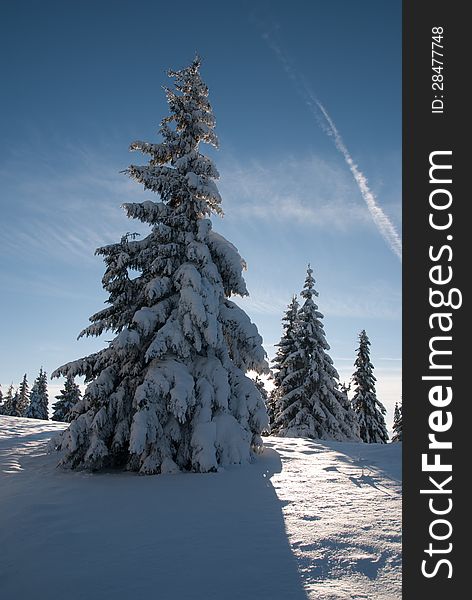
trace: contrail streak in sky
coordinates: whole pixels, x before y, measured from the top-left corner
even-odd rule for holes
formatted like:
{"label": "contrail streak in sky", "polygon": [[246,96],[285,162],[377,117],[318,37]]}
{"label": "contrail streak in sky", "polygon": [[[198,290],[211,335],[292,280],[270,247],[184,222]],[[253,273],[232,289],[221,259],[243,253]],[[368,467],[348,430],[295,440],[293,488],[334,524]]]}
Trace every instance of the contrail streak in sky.
{"label": "contrail streak in sky", "polygon": [[402,257],[402,241],[394,225],[378,204],[375,194],[370,190],[366,177],[354,162],[334,122],[325,108],[317,98],[308,85],[293,67],[282,51],[269,34],[265,33],[262,37],[277,57],[286,73],[295,84],[298,92],[320,126],[333,140],[336,148],[341,154],[350,170],[354,180],[377,228],[391,249],[401,261]]}
{"label": "contrail streak in sky", "polygon": [[374,194],[370,189],[366,178],[354,162],[339,133],[333,121],[322,104],[318,100],[313,98],[326,121],[333,138],[336,147],[343,156],[348,166],[371,215],[371,216],[379,231],[390,247],[400,260],[402,259],[402,242],[393,224],[377,203],[377,200]]}

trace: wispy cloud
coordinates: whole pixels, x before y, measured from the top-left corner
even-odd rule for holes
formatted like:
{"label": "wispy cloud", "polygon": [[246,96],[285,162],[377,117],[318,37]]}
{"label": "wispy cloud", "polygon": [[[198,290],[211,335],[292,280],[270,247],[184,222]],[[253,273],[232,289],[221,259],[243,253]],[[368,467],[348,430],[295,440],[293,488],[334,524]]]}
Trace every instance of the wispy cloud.
{"label": "wispy cloud", "polygon": [[393,224],[378,204],[374,193],[370,190],[367,179],[354,162],[336,126],[324,107],[317,99],[313,97],[314,101],[323,115],[328,125],[328,131],[333,137],[336,147],[343,156],[348,166],[371,215],[373,220],[382,236],[395,254],[396,254],[401,261],[402,255],[402,242]]}
{"label": "wispy cloud", "polygon": [[363,199],[368,209],[372,219],[380,233],[396,256],[401,260],[402,256],[402,243],[396,228],[380,206],[375,195],[369,187],[367,178],[355,163],[336,126],[326,109],[319,100],[305,80],[293,66],[288,58],[274,39],[273,35],[266,31],[262,37],[277,58],[288,77],[292,80],[299,95],[315,117],[316,121],[333,140],[336,147],[343,157],[349,169]]}
{"label": "wispy cloud", "polygon": [[2,228],[2,243],[5,253],[16,257],[41,256],[67,263],[101,263],[100,259],[93,256],[97,247],[117,241],[130,228],[141,232],[145,229],[137,222],[130,223],[119,207],[124,201],[143,201],[144,195],[140,188],[117,171],[117,165],[103,160],[98,152],[88,152],[83,149],[69,152],[69,163],[65,166],[53,165],[45,158],[39,158],[33,169],[25,170],[18,159],[14,158],[0,170],[3,184],[3,193],[16,208],[5,220],[9,225]]}
{"label": "wispy cloud", "polygon": [[[5,255],[14,258],[42,257],[67,264],[101,265],[101,259],[93,256],[97,247],[118,241],[123,234],[130,230],[145,234],[149,229],[135,220],[129,221],[119,206],[124,202],[139,201],[156,196],[143,191],[141,187],[118,172],[122,165],[111,152],[113,158],[103,159],[106,152],[101,149],[72,148],[64,146],[52,154],[67,157],[65,164],[61,164],[32,148],[16,154],[0,170],[6,206],[14,206],[15,210],[5,216],[2,232],[2,247]],[[301,157],[291,156],[269,161],[243,161],[226,152],[220,155],[219,167],[221,174],[219,184],[225,212],[232,222],[254,220],[295,224],[346,231],[371,226],[367,210],[356,201],[356,188],[343,168],[314,155]],[[30,155],[38,156],[32,167],[25,170],[24,163]]]}
{"label": "wispy cloud", "polygon": [[[374,281],[369,283],[365,283],[361,286],[351,286],[349,291],[332,289],[317,300],[321,313],[326,316],[333,317],[397,320],[401,318],[401,292],[385,281]],[[291,296],[287,294],[287,289],[267,287],[252,287],[250,296],[243,298],[234,298],[236,302],[249,312],[255,314],[277,316],[279,319],[287,307]]]}
{"label": "wispy cloud", "polygon": [[288,222],[322,228],[327,227],[342,231],[369,226],[370,220],[367,210],[356,201],[356,190],[344,169],[314,155],[300,157],[290,156],[279,160],[243,162],[226,154],[221,162],[219,188],[223,198],[225,213],[232,219],[259,219],[271,222]]}
{"label": "wispy cloud", "polygon": [[344,290],[333,290],[327,293],[324,299],[320,300],[321,312],[329,316],[371,319],[400,320],[401,316],[401,290],[386,281],[372,281],[370,282],[365,282],[361,285],[351,285],[348,291]]}
{"label": "wispy cloud", "polygon": [[[16,209],[2,233],[4,251],[11,256],[19,257],[33,254],[72,264],[101,264],[101,260],[93,255],[97,247],[117,241],[128,230],[146,233],[149,229],[136,221],[129,221],[119,207],[123,202],[140,201],[153,196],[118,171],[124,165],[116,160],[116,154],[104,161],[104,149],[66,148],[67,165],[57,164],[37,152],[39,158],[32,169],[24,170],[23,165],[24,157],[15,156],[0,171],[3,183],[3,192]],[[218,184],[223,198],[223,208],[231,222],[253,220],[293,224],[345,232],[370,227],[372,223],[368,209],[356,199],[358,191],[350,176],[342,166],[313,155],[283,157],[277,160],[242,161],[227,152],[220,154],[219,167],[221,178]]]}
{"label": "wispy cloud", "polygon": [[46,298],[63,299],[67,301],[90,301],[97,298],[97,291],[93,288],[84,288],[78,283],[72,286],[70,280],[67,285],[61,285],[56,278],[45,276],[40,272],[33,273],[29,272],[27,276],[19,274],[8,273],[7,284],[2,286],[2,294],[5,296],[9,294],[14,297],[19,295],[38,296]]}

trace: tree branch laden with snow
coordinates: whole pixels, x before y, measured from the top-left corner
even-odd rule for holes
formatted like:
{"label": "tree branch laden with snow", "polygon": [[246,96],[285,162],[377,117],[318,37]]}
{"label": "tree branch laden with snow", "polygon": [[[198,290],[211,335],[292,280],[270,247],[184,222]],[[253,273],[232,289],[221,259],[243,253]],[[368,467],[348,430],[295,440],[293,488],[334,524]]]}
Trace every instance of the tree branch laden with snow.
{"label": "tree branch laden with snow", "polygon": [[[134,142],[130,147],[150,157],[146,166],[132,165],[126,170],[129,176],[160,197],[159,202],[126,203],[124,208],[128,215],[150,225],[151,233],[140,241],[125,235],[120,242],[96,250],[104,259],[106,268],[102,283],[109,296],[108,307],[89,318],[92,323],[81,335],[97,335],[110,330],[116,337],[100,352],[62,366],[52,376],[84,376],[88,386],[82,400],[74,407],[75,417],[58,442],[63,454],[62,463],[73,468],[98,469],[118,466],[146,474],[173,472],[177,470],[214,471],[221,465],[248,462],[262,443],[260,434],[269,424],[264,402],[254,382],[245,375],[249,369],[261,373],[268,371],[261,337],[249,317],[228,297],[248,294],[241,274],[245,264],[237,250],[228,240],[212,231],[211,214],[222,214],[221,199],[215,180],[219,175],[212,161],[198,150],[201,142],[216,146],[215,121],[208,99],[208,90],[200,76],[200,62],[197,57],[189,67],[168,74],[175,80],[175,89],[166,89],[170,115],[161,122],[161,143]],[[139,276],[130,277],[131,270]]]}

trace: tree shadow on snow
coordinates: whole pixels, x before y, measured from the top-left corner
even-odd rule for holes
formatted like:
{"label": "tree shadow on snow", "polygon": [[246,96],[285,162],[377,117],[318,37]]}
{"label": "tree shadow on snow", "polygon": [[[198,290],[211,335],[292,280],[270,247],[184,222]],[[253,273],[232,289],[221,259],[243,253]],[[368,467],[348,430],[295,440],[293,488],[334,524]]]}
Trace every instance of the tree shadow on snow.
{"label": "tree shadow on snow", "polygon": [[341,455],[339,459],[344,462],[359,469],[359,476],[379,474],[393,482],[401,485],[402,481],[401,450],[401,444],[376,444],[354,443],[330,442],[329,446]]}
{"label": "tree shadow on snow", "polygon": [[[282,470],[281,458],[274,450],[266,449],[253,464],[229,467],[219,473],[163,475],[144,477],[129,473],[86,474],[56,469],[57,456],[21,456],[22,474],[11,479],[15,484],[14,497],[22,497],[21,504],[12,500],[5,505],[3,515],[8,521],[21,523],[21,527],[5,529],[1,537],[9,549],[8,559],[0,569],[6,597],[33,597],[38,588],[50,600],[62,600],[66,593],[68,600],[95,598],[102,600],[126,600],[152,597],[167,600],[308,600],[289,544],[280,501],[270,480],[270,476]],[[29,565],[28,578],[21,577],[18,570],[25,563]],[[54,565],[54,578],[50,573],[50,565]]]}
{"label": "tree shadow on snow", "polygon": [[349,480],[355,485],[360,488],[366,485],[370,486],[378,490],[387,495],[392,496],[394,495],[371,476],[369,475],[363,474],[357,477],[355,476],[349,476]]}

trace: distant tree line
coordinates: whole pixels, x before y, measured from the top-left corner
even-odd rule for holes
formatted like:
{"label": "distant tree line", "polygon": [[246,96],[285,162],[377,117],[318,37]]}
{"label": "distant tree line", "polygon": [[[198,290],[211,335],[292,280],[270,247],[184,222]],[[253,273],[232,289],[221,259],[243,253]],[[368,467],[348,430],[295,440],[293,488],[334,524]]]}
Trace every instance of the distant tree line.
{"label": "distant tree line", "polygon": [[[4,396],[0,386],[0,415],[45,420],[49,420],[49,399],[47,385],[47,373],[41,368],[30,390],[26,373],[17,389],[11,383]],[[73,407],[81,398],[80,389],[72,377],[68,377],[59,395],[55,397],[57,401],[53,406],[53,413],[51,419],[55,421],[70,422],[73,417]]]}
{"label": "distant tree line", "polygon": [[[366,443],[387,443],[388,437],[384,416],[387,411],[376,395],[374,369],[370,357],[370,341],[365,330],[360,331],[354,372],[349,384],[340,383],[338,374],[328,353],[329,348],[322,323],[323,316],[314,301],[318,294],[314,287],[313,269],[308,265],[306,280],[300,296],[303,300],[302,305],[294,295],[282,319],[283,331],[272,366],[271,378],[274,385],[272,392],[268,392],[260,376],[256,377],[255,384],[267,408],[270,427],[265,433],[288,437],[302,437],[343,441],[362,441]],[[49,420],[49,403],[46,372],[41,368],[30,391],[26,373],[17,389],[11,383],[4,396],[0,386],[0,415]],[[68,375],[52,409],[52,421],[72,422],[80,408],[81,392],[73,377]],[[403,429],[402,406],[398,402],[395,406],[392,442],[401,442]],[[348,395],[352,385],[353,389],[352,400]]]}

